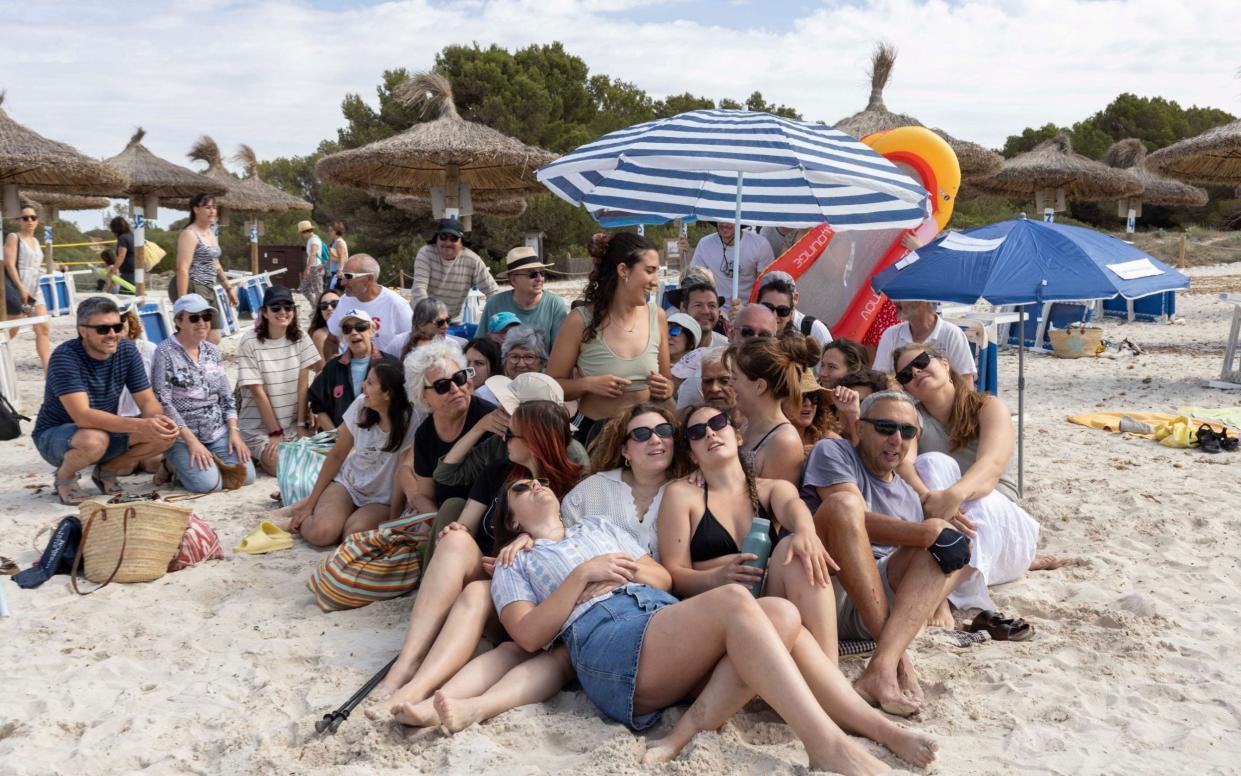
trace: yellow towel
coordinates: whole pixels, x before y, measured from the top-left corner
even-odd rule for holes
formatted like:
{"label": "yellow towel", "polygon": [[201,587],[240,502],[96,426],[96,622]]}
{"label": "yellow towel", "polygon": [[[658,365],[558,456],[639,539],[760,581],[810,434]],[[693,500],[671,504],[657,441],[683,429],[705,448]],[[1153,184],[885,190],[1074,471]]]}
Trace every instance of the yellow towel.
{"label": "yellow towel", "polygon": [[1148,424],[1154,427],[1175,421],[1177,416],[1169,413],[1149,412],[1094,412],[1076,415],[1068,416],[1067,420],[1072,423],[1110,432],[1115,432],[1119,430],[1119,424],[1122,417],[1130,417],[1135,421]]}

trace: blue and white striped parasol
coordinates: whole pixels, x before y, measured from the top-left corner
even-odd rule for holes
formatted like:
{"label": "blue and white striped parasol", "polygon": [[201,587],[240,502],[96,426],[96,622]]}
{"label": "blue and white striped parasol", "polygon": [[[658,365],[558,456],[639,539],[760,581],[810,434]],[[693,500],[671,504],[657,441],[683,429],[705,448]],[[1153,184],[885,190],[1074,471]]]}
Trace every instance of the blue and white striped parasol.
{"label": "blue and white striped parasol", "polygon": [[928,215],[927,191],[893,164],[851,136],[826,126],[750,111],[698,110],[612,132],[546,165],[537,172],[538,180],[567,202],[583,205],[604,226],[702,219],[715,221],[734,219],[740,198],[740,220],[747,224],[803,228],[828,223],[836,230],[914,228]]}

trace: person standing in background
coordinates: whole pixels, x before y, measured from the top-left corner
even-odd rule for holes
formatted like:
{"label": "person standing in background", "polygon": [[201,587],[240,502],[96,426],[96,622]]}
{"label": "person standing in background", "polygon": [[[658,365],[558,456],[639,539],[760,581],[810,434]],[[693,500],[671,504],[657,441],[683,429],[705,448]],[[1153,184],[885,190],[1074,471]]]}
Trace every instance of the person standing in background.
{"label": "person standing in background", "polygon": [[338,288],[338,276],[349,256],[348,246],[344,239],[346,231],[346,224],[341,221],[334,221],[330,229],[328,243],[329,263],[324,285],[325,289]]}
{"label": "person standing in background", "polygon": [[[42,249],[34,235],[39,219],[38,210],[30,205],[20,209],[20,231],[4,236],[3,253],[5,280],[5,301],[7,313],[11,316],[34,317],[47,315],[46,307],[36,296],[43,259]],[[37,352],[46,375],[51,353],[49,333],[49,323],[34,324]],[[18,328],[10,331],[10,340],[16,336]]]}
{"label": "person standing in background", "polygon": [[743,230],[740,240],[740,260],[737,261],[735,226],[732,222],[716,222],[716,232],[701,239],[695,248],[691,266],[701,266],[711,270],[716,281],[717,294],[727,300],[732,300],[734,271],[740,271],[737,299],[724,305],[725,310],[738,302],[742,304],[748,302],[758,273],[773,261],[772,249],[768,241],[751,231]]}
{"label": "person standing in background", "polygon": [[171,302],[188,293],[197,293],[211,304],[214,310],[208,341],[216,345],[220,343],[225,312],[220,306],[214,288],[218,278],[222,284],[230,304],[235,307],[238,303],[237,296],[221,266],[221,250],[218,239],[211,228],[216,219],[217,207],[214,196],[202,192],[191,197],[189,204],[191,216],[189,222],[178,238],[175,277],[169,293]]}
{"label": "person standing in background", "polygon": [[315,234],[313,222],[304,219],[298,223],[298,231],[302,238],[306,239],[304,267],[298,291],[303,294],[311,305],[315,305],[325,286],[324,279],[325,273],[328,269],[323,260],[327,252],[323,241]]}
{"label": "person standing in background", "polygon": [[416,253],[410,302],[411,310],[422,298],[433,297],[446,304],[452,323],[460,323],[464,303],[471,288],[477,288],[488,298],[500,290],[481,257],[464,245],[464,232],[461,222],[455,218],[446,218],[438,220],[436,234]]}
{"label": "person standing in background", "polygon": [[118,216],[111,220],[109,228],[116,237],[114,261],[109,265],[107,282],[110,288],[114,288],[113,279],[117,276],[131,284],[135,284],[135,263],[136,255],[132,230],[125,218]]}

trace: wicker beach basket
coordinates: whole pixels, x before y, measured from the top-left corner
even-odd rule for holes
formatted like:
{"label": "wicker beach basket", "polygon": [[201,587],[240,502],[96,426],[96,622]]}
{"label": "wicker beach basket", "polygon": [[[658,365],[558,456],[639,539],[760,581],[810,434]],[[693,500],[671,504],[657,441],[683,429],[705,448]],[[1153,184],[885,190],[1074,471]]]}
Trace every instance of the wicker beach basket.
{"label": "wicker beach basket", "polygon": [[1094,357],[1102,340],[1103,332],[1100,327],[1086,325],[1082,323],[1073,323],[1063,330],[1053,329],[1048,332],[1048,337],[1052,347],[1054,355],[1061,358],[1071,358]]}
{"label": "wicker beach basket", "polygon": [[103,586],[111,582],[131,583],[152,581],[163,576],[177,553],[192,512],[189,506],[153,500],[113,504],[90,500],[80,505],[80,517],[83,527],[81,546],[75,559],[72,580],[75,591],[78,565],[83,559],[86,578]]}

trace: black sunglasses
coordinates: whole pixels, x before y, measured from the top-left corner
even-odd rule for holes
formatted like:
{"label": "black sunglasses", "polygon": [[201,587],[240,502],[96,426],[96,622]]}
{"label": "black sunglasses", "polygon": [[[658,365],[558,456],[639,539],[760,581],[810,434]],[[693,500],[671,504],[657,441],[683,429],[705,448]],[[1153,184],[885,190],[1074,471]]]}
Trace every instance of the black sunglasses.
{"label": "black sunglasses", "polygon": [[318,308],[320,311],[324,311],[328,309],[332,309],[338,306],[339,300],[328,300],[324,301],[320,301],[318,304]]}
{"label": "black sunglasses", "polygon": [[544,488],[548,488],[551,482],[546,478],[533,478],[535,479],[524,480],[516,482],[509,487],[510,492],[516,494],[524,493],[532,489],[535,483]]}
{"label": "black sunglasses", "polygon": [[437,328],[445,327],[449,325],[451,318],[441,318],[433,321]]}
{"label": "black sunglasses", "polygon": [[921,371],[926,370],[930,363],[931,359],[930,353],[922,352],[896,373],[895,378],[899,384],[903,386],[912,381],[914,367]]}
{"label": "black sunglasses", "polygon": [[675,432],[675,427],[670,423],[660,423],[652,427],[643,427],[632,429],[627,433],[626,438],[638,442],[646,442],[654,435],[662,439],[667,439],[672,437]]}
{"label": "black sunglasses", "polygon": [[522,273],[511,273],[518,276],[522,276],[531,279],[540,279],[545,277],[544,271],[540,270],[533,270]]}
{"label": "black sunglasses", "polygon": [[205,310],[199,313],[186,314],[186,319],[189,323],[194,324],[202,322],[210,323],[213,319],[214,310]]}
{"label": "black sunglasses", "polygon": [[36,222],[39,220],[39,216],[35,215],[33,216],[25,215],[20,216],[20,220],[26,222]]}
{"label": "black sunglasses", "polygon": [[918,428],[912,424],[900,423],[891,420],[881,419],[862,418],[861,421],[869,424],[873,426],[876,432],[888,438],[899,431],[902,440],[910,440],[916,437],[918,433]]}
{"label": "black sunglasses", "polygon": [[367,322],[361,321],[355,324],[350,324],[342,323],[340,327],[343,334],[347,335],[356,332],[360,333],[365,332],[371,329],[371,324]]}
{"label": "black sunglasses", "polygon": [[792,307],[785,305],[776,305],[765,302],[761,304],[781,318],[789,316],[792,311]]}
{"label": "black sunglasses", "polygon": [[686,438],[691,442],[700,440],[706,437],[708,429],[718,432],[730,425],[730,420],[726,413],[721,412],[708,420],[708,421],[687,426],[685,430]]}
{"label": "black sunglasses", "polygon": [[803,399],[810,401],[814,405],[819,405],[821,398],[821,392],[817,390],[811,392],[807,392],[802,394]]}
{"label": "black sunglasses", "polygon": [[475,371],[472,367],[468,367],[460,370],[449,377],[437,379],[432,383],[424,384],[424,389],[434,389],[436,393],[442,395],[446,394],[450,391],[453,384],[463,388],[475,376]]}
{"label": "black sunglasses", "polygon": [[85,328],[94,330],[97,335],[104,336],[110,333],[118,334],[123,331],[126,325],[123,321],[113,324],[106,324],[85,326]]}
{"label": "black sunglasses", "polygon": [[453,242],[453,243],[458,242],[462,239],[460,236],[453,234],[445,233],[441,233],[437,235],[437,239],[442,241]]}
{"label": "black sunglasses", "polygon": [[773,336],[773,333],[763,330],[759,330],[746,326],[742,326],[740,329],[741,336],[746,339],[757,338],[768,338]]}
{"label": "black sunglasses", "polygon": [[291,302],[277,302],[265,306],[267,310],[274,313],[289,312],[295,310],[295,304]]}

